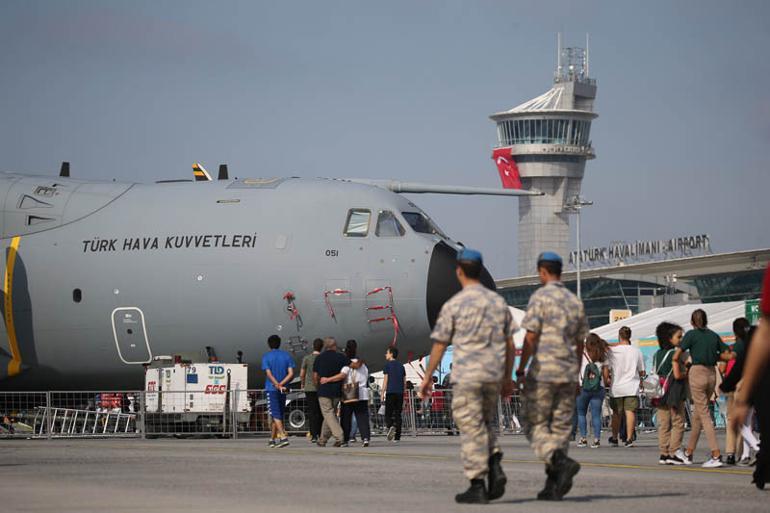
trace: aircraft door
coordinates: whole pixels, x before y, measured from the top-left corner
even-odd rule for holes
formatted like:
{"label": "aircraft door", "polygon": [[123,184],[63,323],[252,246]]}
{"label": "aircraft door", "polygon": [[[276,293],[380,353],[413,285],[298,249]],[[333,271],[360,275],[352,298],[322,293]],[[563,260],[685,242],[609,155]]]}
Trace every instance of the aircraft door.
{"label": "aircraft door", "polygon": [[119,357],[125,364],[141,364],[151,362],[152,356],[147,336],[143,312],[137,307],[120,307],[113,310],[111,318],[114,337]]}

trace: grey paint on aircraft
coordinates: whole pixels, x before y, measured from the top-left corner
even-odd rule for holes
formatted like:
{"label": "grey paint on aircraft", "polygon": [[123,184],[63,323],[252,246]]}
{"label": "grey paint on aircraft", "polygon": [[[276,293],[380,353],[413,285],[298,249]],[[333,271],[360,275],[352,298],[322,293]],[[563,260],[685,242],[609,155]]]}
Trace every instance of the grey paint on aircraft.
{"label": "grey paint on aircraft", "polygon": [[[395,336],[391,321],[369,322],[388,315],[388,310],[366,310],[388,304],[387,291],[366,295],[378,287],[391,287],[399,326],[398,345],[403,354],[423,355],[429,350],[430,316],[458,289],[452,263],[458,244],[437,234],[415,233],[403,217],[401,212],[421,212],[411,202],[393,192],[377,186],[330,179],[252,179],[152,184],[90,183],[62,177],[32,177],[0,173],[0,200],[2,204],[2,270],[7,270],[14,235],[20,235],[11,279],[12,305],[5,300],[5,284],[2,307],[10,307],[22,362],[21,373],[7,378],[12,351],[7,317],[0,338],[5,353],[0,356],[0,389],[77,389],[141,387],[143,372],[141,361],[153,356],[203,351],[204,346],[213,346],[222,361],[233,361],[240,349],[251,369],[250,384],[257,387],[265,378],[258,367],[269,335],[277,333],[299,362],[314,338],[334,335],[343,346],[346,339],[358,339],[360,352],[374,371],[382,366],[384,350]],[[369,209],[372,213],[367,237],[347,237],[342,233],[351,208]],[[402,237],[380,237],[375,234],[378,212],[391,211],[406,230]],[[292,319],[285,296],[291,291],[300,319]],[[31,213],[52,219],[46,224],[29,223]],[[340,288],[350,292],[329,296],[328,305],[323,292]],[[22,203],[25,196],[50,204]]]}

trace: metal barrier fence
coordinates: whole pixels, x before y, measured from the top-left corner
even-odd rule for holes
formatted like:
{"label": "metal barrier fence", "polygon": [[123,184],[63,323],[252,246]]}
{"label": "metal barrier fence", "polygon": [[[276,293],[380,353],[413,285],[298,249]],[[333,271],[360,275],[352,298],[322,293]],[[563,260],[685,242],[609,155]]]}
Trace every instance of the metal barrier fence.
{"label": "metal barrier fence", "polygon": [[[0,438],[46,438],[111,437],[148,438],[166,436],[185,437],[200,436],[230,438],[269,435],[271,425],[266,392],[262,390],[216,391],[96,391],[0,392]],[[436,389],[427,399],[420,399],[412,389],[405,392],[402,413],[402,436],[455,435],[458,431],[452,417],[452,389]],[[309,433],[311,411],[304,391],[292,390],[286,397],[284,423],[286,431],[294,436]],[[501,435],[522,433],[520,397],[516,395],[508,399],[499,399],[494,424]],[[387,425],[379,394],[372,393],[368,405],[371,435],[376,437],[387,434]],[[643,402],[638,412],[638,428],[655,429],[654,409]],[[603,413],[603,427],[607,429],[609,419]]]}
{"label": "metal barrier fence", "polygon": [[[51,438],[106,437],[149,438],[165,436],[185,437],[200,436],[236,438],[269,435],[271,424],[265,390],[235,390],[231,391],[61,391],[39,392],[0,392],[0,438]],[[422,400],[411,389],[405,392],[402,413],[402,436],[435,435],[453,435],[458,433],[451,412],[452,389],[438,389],[428,398]],[[294,436],[309,433],[310,411],[307,397],[303,391],[291,391],[286,396],[284,423],[286,431]],[[518,396],[499,401],[494,423],[501,434],[521,432],[519,418],[520,404]],[[383,402],[378,394],[372,393],[368,405],[371,436],[381,436],[387,433]]]}

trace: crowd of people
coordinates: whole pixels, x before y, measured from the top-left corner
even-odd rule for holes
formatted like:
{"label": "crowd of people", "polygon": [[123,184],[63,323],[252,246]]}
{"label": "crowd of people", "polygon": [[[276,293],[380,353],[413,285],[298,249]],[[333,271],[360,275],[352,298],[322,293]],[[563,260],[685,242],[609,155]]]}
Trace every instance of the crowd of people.
{"label": "crowd of people", "polygon": [[[312,352],[304,357],[300,366],[299,381],[306,398],[310,441],[324,448],[333,437],[333,447],[349,447],[356,429],[360,435],[363,447],[369,447],[371,436],[370,410],[371,393],[380,393],[379,401],[382,405],[388,440],[396,443],[400,442],[402,431],[402,414],[407,383],[405,367],[398,360],[398,349],[390,346],[385,353],[384,380],[381,388],[374,386],[366,362],[358,358],[358,343],[352,339],[347,341],[343,352],[339,352],[336,338],[314,339]],[[271,418],[271,435],[268,445],[272,448],[287,447],[290,443],[283,423],[288,385],[294,377],[295,361],[289,353],[280,349],[280,337],[273,335],[268,339],[269,350],[262,358],[262,368],[266,376],[265,392],[269,414]]]}
{"label": "crowd of people", "polygon": [[[486,503],[504,496],[507,479],[502,467],[502,452],[497,439],[497,407],[499,397],[508,398],[518,389],[522,400],[522,426],[536,456],[545,463],[546,482],[537,499],[559,501],[569,492],[581,465],[568,455],[571,435],[578,447],[600,448],[604,404],[609,402],[611,413],[609,446],[632,448],[635,443],[640,398],[654,407],[661,465],[693,465],[701,432],[705,433],[710,452],[701,466],[712,469],[726,464],[755,465],[754,482],[761,489],[770,476],[770,453],[759,444],[770,439],[770,382],[766,370],[770,357],[770,268],[766,274],[761,307],[763,318],[756,329],[744,318],[734,321],[735,343],[731,348],[708,325],[707,313],[699,308],[692,311],[690,331],[666,321],[655,329],[659,346],[648,373],[641,351],[633,345],[631,328],[621,327],[615,345],[590,332],[582,301],[561,283],[562,258],[551,251],[539,255],[537,268],[542,286],[531,297],[521,327],[527,333],[513,381],[514,354],[513,333],[518,329],[503,298],[480,283],[483,261],[480,252],[466,248],[458,252],[456,274],[462,289],[443,305],[431,336],[433,344],[423,382],[416,391],[422,404],[430,404],[439,381],[434,375],[450,343],[453,347],[451,414],[460,435],[461,457],[470,488],[454,497],[458,503]],[[354,418],[365,447],[369,444],[371,431],[369,413],[371,379],[366,363],[357,357],[357,341],[349,340],[341,354],[333,337],[314,341],[314,351],[301,362],[300,379],[308,401],[311,440],[323,447],[334,437],[334,447],[349,446]],[[286,389],[294,374],[292,357],[279,349],[280,339],[275,335],[268,340],[271,350],[261,362],[268,381],[266,389],[274,429],[269,445],[282,448],[289,443],[282,423]],[[394,346],[385,351],[384,381],[379,392],[389,441],[400,441],[406,374]],[[720,393],[727,397],[726,459],[722,457],[713,419],[714,401]],[[687,443],[683,446],[687,418],[692,428]],[[755,436],[754,411],[759,422],[760,437]],[[588,416],[591,420],[591,442],[588,438]]]}
{"label": "crowd of people", "polygon": [[[736,343],[729,348],[717,334],[708,328],[708,318],[704,309],[695,309],[691,319],[692,329],[685,334],[683,327],[670,322],[662,322],[655,328],[659,348],[653,356],[649,375],[641,351],[631,344],[631,329],[623,326],[619,331],[617,344],[611,345],[593,332],[586,338],[578,380],[578,393],[572,431],[578,431],[577,447],[587,447],[587,415],[590,410],[593,440],[589,447],[599,448],[605,396],[611,412],[611,433],[607,441],[611,447],[633,447],[636,439],[637,415],[643,400],[654,409],[654,425],[657,429],[660,453],[659,465],[692,465],[701,432],[705,434],[711,453],[701,466],[715,468],[725,465],[755,466],[759,443],[753,429],[753,411],[744,424],[734,429],[729,424],[734,406],[734,390],[741,377],[746,350],[754,330],[745,318],[735,319],[733,326]],[[725,457],[723,459],[716,435],[715,418],[720,393],[727,397]],[[682,446],[688,418],[692,433],[686,446]]]}

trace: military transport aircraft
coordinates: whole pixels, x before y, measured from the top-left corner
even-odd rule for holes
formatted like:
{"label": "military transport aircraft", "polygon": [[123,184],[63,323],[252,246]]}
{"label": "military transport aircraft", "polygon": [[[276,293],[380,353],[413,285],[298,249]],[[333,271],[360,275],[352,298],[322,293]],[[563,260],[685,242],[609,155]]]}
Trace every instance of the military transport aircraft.
{"label": "military transport aircraft", "polygon": [[[454,275],[454,260],[459,244],[447,237],[419,207],[397,193],[487,194],[508,196],[540,194],[532,191],[440,186],[390,181],[290,178],[230,179],[222,166],[217,181],[172,180],[150,184],[89,181],[70,178],[68,164],[58,177],[0,173],[2,268],[2,302],[4,321],[0,335],[0,390],[125,388],[142,386],[143,366],[157,356],[196,352],[212,347],[223,361],[233,361],[239,350],[251,368],[250,384],[260,383],[259,363],[269,334],[280,334],[284,348],[300,358],[315,337],[357,338],[361,354],[376,371],[385,347],[396,343],[404,354],[422,355],[429,350],[429,333],[441,306],[459,288]],[[485,271],[484,284],[495,287]]]}

